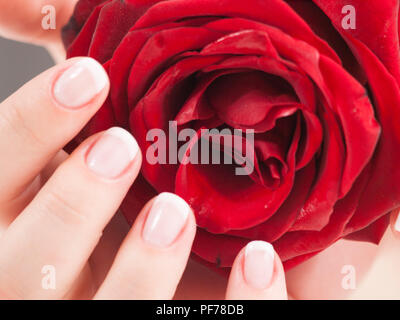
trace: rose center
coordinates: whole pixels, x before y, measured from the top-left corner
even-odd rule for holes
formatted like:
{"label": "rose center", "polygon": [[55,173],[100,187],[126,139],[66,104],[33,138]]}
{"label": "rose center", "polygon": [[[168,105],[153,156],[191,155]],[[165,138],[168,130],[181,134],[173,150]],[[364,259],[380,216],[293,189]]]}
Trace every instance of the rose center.
{"label": "rose center", "polygon": [[246,128],[255,130],[256,134],[255,145],[255,150],[259,163],[259,169],[254,172],[252,179],[267,187],[274,188],[279,187],[287,167],[285,163],[285,153],[291,141],[293,128],[296,124],[292,120],[293,111],[280,113],[282,108],[293,110],[291,106],[298,103],[298,99],[291,85],[282,78],[272,75],[257,71],[247,71],[222,76],[213,82],[207,90],[206,95],[210,105],[216,112],[219,118],[229,126],[242,129]]}
{"label": "rose center", "polygon": [[221,120],[234,127],[240,126],[250,127],[264,120],[274,107],[285,104],[297,103],[298,99],[292,87],[283,79],[272,75],[257,71],[250,71],[226,75],[222,76],[213,82],[206,92],[209,101],[211,105],[216,111]]}

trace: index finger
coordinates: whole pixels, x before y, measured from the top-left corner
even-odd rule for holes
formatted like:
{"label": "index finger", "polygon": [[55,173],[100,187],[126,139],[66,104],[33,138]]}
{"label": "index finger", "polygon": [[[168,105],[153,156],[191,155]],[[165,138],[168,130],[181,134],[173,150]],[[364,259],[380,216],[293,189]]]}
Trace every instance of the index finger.
{"label": "index finger", "polygon": [[85,125],[89,120],[100,108],[105,100],[109,89],[109,82],[107,74],[101,65],[91,58],[74,58],[46,71],[25,85],[13,95],[0,104],[0,148],[2,156],[0,158],[0,204],[12,200],[24,191],[26,187],[41,171],[60,149],[64,147]]}

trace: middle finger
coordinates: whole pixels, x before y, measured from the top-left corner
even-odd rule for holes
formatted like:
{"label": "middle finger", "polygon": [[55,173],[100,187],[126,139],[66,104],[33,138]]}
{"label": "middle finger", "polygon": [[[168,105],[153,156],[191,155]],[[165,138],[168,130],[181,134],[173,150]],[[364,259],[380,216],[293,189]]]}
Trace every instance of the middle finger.
{"label": "middle finger", "polygon": [[[67,293],[80,273],[97,243],[103,230],[119,206],[140,169],[141,157],[140,151],[133,137],[123,129],[113,128],[87,140],[59,167],[34,199],[10,226],[2,237],[0,244],[0,297],[13,298],[61,298]],[[46,290],[41,286],[42,268],[49,265],[56,273],[56,290]]]}

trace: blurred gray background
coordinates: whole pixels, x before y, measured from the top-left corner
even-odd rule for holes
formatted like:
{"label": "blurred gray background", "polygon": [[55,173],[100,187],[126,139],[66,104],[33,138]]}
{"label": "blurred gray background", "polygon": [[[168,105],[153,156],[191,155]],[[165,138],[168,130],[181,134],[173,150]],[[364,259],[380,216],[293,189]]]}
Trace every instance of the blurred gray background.
{"label": "blurred gray background", "polygon": [[54,64],[52,59],[45,49],[35,46],[21,43],[5,39],[0,37],[0,102],[2,101],[26,82],[34,77]]}

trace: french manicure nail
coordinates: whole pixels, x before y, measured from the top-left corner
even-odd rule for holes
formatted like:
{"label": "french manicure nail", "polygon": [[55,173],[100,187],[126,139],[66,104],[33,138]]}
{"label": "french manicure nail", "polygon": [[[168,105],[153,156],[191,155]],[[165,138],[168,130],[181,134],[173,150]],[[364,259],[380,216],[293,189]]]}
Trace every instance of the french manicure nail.
{"label": "french manicure nail", "polygon": [[398,232],[400,232],[400,213],[399,213],[396,219],[395,226],[394,224],[394,229]]}
{"label": "french manicure nail", "polygon": [[245,251],[243,268],[245,281],[246,281],[248,285],[256,289],[262,290],[267,288],[270,284],[272,280],[274,269],[274,250],[271,244],[263,241],[253,241],[246,245]]}
{"label": "french manicure nail", "polygon": [[131,134],[119,127],[115,127],[104,132],[91,148],[86,158],[87,165],[92,172],[102,177],[111,179],[117,177],[123,173],[128,167],[131,164],[139,150],[138,144]]}
{"label": "french manicure nail", "polygon": [[151,208],[145,223],[142,236],[145,241],[150,244],[157,247],[168,247],[175,241],[183,229],[186,223],[190,210],[189,205],[182,199],[176,195],[171,193],[161,193],[155,200]]}
{"label": "french manicure nail", "polygon": [[93,59],[89,58],[83,58],[75,63],[62,73],[56,81],[53,88],[53,93],[54,97],[59,104],[67,108],[74,109],[81,107],[88,103],[99,93],[104,89],[108,82],[108,77],[103,67]]}

